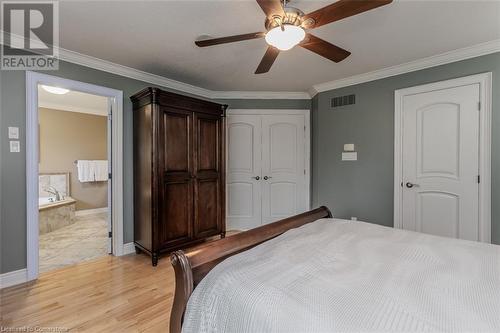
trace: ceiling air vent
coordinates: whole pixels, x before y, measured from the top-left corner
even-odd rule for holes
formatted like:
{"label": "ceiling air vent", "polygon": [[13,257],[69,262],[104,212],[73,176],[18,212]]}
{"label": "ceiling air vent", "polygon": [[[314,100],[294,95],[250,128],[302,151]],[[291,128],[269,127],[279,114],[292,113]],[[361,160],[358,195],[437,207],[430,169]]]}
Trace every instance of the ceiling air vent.
{"label": "ceiling air vent", "polygon": [[353,94],[349,95],[342,96],[331,98],[331,107],[333,108],[350,105],[355,104],[355,95]]}

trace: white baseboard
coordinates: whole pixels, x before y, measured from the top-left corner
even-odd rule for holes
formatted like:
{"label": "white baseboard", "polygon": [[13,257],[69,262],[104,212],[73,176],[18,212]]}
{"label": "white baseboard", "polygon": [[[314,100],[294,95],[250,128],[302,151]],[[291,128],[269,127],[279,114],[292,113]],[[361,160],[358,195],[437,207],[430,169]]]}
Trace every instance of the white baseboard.
{"label": "white baseboard", "polygon": [[76,217],[90,215],[101,213],[104,213],[108,211],[108,207],[104,207],[102,208],[93,209],[79,210],[75,211],[75,215]]}
{"label": "white baseboard", "polygon": [[2,274],[0,274],[0,289],[16,285],[22,283],[24,283],[28,281],[27,276],[27,269],[20,269],[22,270],[18,270],[9,272]]}
{"label": "white baseboard", "polygon": [[135,246],[133,242],[130,242],[123,245],[123,250],[122,255],[125,255],[135,253]]}

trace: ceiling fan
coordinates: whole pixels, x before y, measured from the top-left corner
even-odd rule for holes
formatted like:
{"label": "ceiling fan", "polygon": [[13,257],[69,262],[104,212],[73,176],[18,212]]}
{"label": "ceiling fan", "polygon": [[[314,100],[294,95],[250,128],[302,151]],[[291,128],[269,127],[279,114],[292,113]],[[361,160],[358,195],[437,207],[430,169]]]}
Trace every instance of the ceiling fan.
{"label": "ceiling fan", "polygon": [[196,46],[204,47],[260,38],[264,38],[269,45],[255,73],[259,74],[268,72],[281,51],[286,51],[298,45],[330,60],[338,63],[349,56],[350,52],[321,39],[306,31],[388,4],[393,0],[340,0],[330,5],[307,14],[296,8],[289,6],[286,0],[256,0],[266,15],[265,25],[267,32],[259,32],[195,41]]}

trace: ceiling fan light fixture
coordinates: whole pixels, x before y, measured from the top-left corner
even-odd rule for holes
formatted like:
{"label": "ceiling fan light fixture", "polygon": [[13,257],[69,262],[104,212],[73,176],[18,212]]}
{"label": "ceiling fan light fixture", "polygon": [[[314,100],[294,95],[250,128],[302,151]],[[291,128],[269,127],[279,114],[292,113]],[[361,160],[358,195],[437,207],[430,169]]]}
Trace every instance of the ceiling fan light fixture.
{"label": "ceiling fan light fixture", "polygon": [[305,33],[304,29],[299,26],[288,24],[284,24],[282,30],[282,26],[278,26],[268,31],[266,35],[265,39],[268,44],[277,48],[282,51],[289,50],[302,41],[305,37]]}

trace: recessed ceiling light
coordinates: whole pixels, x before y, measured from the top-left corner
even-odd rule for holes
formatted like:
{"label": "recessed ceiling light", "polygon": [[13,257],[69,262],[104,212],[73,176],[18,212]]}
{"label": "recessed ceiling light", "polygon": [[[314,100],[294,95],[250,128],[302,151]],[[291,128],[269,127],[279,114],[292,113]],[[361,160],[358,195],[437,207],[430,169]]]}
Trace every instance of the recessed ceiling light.
{"label": "recessed ceiling light", "polygon": [[46,91],[50,93],[61,95],[68,93],[70,90],[68,89],[57,87],[45,85],[41,85],[42,88]]}

